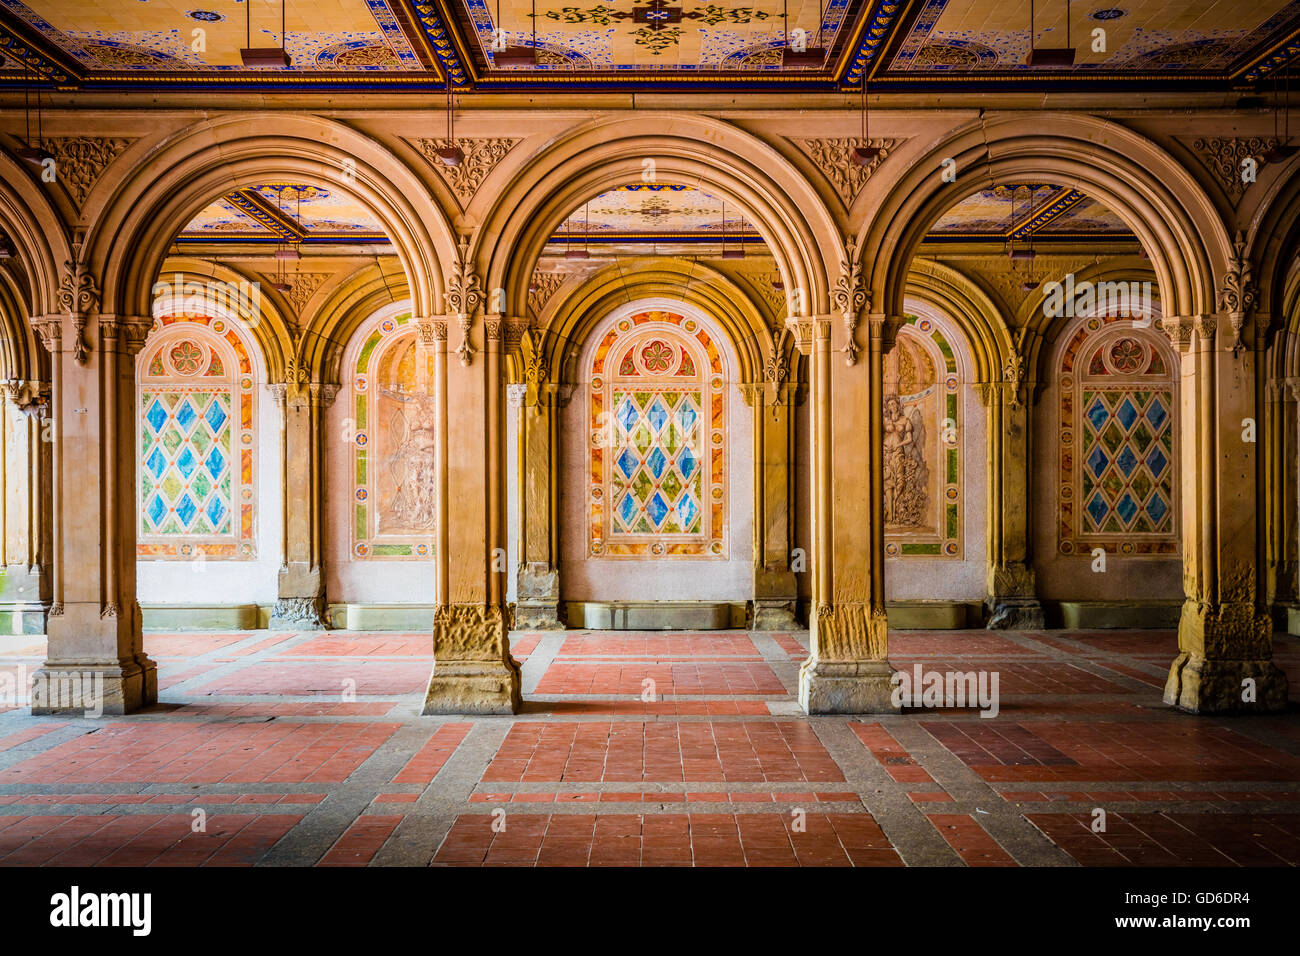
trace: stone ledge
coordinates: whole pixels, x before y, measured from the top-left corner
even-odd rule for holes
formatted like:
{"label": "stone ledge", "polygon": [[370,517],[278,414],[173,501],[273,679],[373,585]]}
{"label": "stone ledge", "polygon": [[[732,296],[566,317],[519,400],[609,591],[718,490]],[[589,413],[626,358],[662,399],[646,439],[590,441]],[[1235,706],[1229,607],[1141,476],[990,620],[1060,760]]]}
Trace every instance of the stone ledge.
{"label": "stone ledge", "polygon": [[697,630],[744,629],[747,622],[747,609],[744,603],[718,602],[633,601],[581,602],[568,602],[568,621],[570,627],[597,630]]}
{"label": "stone ledge", "polygon": [[978,626],[981,620],[980,604],[975,602],[918,600],[886,601],[886,613],[890,630],[937,630],[962,629]]}
{"label": "stone ledge", "polygon": [[350,603],[329,605],[329,628],[338,629],[373,631],[432,632],[435,609],[434,604],[371,604]]}
{"label": "stone ledge", "polygon": [[1048,620],[1048,627],[1072,630],[1081,629],[1178,629],[1183,598],[1166,600],[1094,601],[1069,601],[1051,602],[1056,607],[1059,620]]}
{"label": "stone ledge", "polygon": [[146,631],[182,631],[255,630],[265,628],[270,609],[254,604],[222,605],[174,604],[142,604],[142,629]]}

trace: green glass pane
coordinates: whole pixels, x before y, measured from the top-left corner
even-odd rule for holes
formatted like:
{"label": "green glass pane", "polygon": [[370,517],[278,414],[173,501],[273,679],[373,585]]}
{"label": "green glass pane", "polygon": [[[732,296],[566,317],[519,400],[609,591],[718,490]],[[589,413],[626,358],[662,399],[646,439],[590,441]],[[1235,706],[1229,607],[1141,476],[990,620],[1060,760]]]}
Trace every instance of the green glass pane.
{"label": "green glass pane", "polygon": [[666,499],[671,504],[675,503],[682,490],[683,486],[676,473],[670,470],[660,486]]}
{"label": "green glass pane", "polygon": [[200,469],[197,473],[197,475],[191,486],[192,494],[201,502],[206,499],[212,487],[211,482],[207,476],[206,470]]}
{"label": "green glass pane", "polygon": [[201,453],[206,452],[213,442],[206,428],[200,426],[191,437],[192,444],[197,451]]}

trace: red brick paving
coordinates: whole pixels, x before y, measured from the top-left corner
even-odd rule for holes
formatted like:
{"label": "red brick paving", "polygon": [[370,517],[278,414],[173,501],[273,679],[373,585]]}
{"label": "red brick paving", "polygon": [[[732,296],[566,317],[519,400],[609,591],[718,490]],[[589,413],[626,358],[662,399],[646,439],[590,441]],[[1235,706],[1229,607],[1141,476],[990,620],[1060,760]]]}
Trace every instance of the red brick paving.
{"label": "red brick paving", "polygon": [[899,782],[918,783],[928,783],[933,782],[932,778],[880,724],[851,723],[850,728],[883,766],[893,779]]}
{"label": "red brick paving", "polygon": [[655,658],[740,657],[760,658],[758,650],[748,635],[651,634],[636,636],[617,634],[579,634],[564,638],[558,657],[610,657],[625,656]]}
{"label": "red brick paving", "polygon": [[1033,813],[1026,818],[1077,861],[1085,866],[1261,866],[1296,865],[1300,858],[1300,814],[1221,814],[1201,815],[1174,813],[1107,814],[1104,833],[1093,833],[1094,816],[1090,813],[1068,814]]}
{"label": "red brick paving", "polygon": [[279,659],[307,657],[333,658],[340,657],[373,658],[378,657],[423,657],[432,660],[433,656],[431,634],[380,634],[359,636],[350,633],[346,635],[327,635],[310,640],[284,650],[275,656]]}
{"label": "red brick paving", "polygon": [[424,690],[428,682],[430,667],[427,663],[382,663],[355,661],[347,663],[262,664],[255,668],[226,675],[196,689],[195,694],[220,695],[305,695],[314,694],[340,696],[347,692],[366,695],[388,695],[411,694]]}
{"label": "red brick paving", "polygon": [[1015,866],[1015,862],[984,829],[972,815],[931,813],[927,817],[968,866]]}
{"label": "red brick paving", "polygon": [[428,741],[393,779],[393,783],[427,783],[431,782],[472,728],[472,723],[448,723],[439,728]]}
{"label": "red brick paving", "polygon": [[573,662],[555,661],[535,690],[539,694],[613,694],[636,695],[719,695],[786,694],[785,687],[769,666],[758,662],[730,663]]}
{"label": "red brick paving", "polygon": [[387,816],[363,815],[354,822],[318,863],[323,866],[367,865],[402,820],[402,816]]}

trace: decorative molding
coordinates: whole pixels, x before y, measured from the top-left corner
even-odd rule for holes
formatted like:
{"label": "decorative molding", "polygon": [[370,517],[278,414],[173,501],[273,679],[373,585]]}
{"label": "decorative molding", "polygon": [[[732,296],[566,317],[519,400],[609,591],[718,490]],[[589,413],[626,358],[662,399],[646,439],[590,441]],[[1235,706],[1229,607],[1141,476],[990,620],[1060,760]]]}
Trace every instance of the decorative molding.
{"label": "decorative molding", "polygon": [[[301,319],[307,303],[323,284],[334,273],[292,273],[291,290],[283,294],[293,308],[296,316]],[[286,275],[285,279],[290,279],[290,275]]]}
{"label": "decorative molding", "polygon": [[1250,184],[1242,180],[1242,162],[1248,158],[1254,159],[1258,167],[1265,165],[1262,155],[1279,144],[1278,139],[1262,137],[1238,138],[1198,137],[1191,141],[1192,150],[1200,162],[1215,178],[1234,205],[1239,201]]}
{"label": "decorative molding", "polygon": [[[860,137],[800,139],[794,140],[810,159],[832,184],[847,207],[852,206],[854,200],[874,172],[896,146],[905,140],[890,138],[872,138],[866,141]],[[879,152],[868,166],[861,166],[854,160],[852,152],[856,147],[868,146],[879,148]]]}
{"label": "decorative molding", "polygon": [[1028,331],[1028,325],[1017,330],[1011,349],[1003,366],[1003,378],[1009,387],[1009,405],[1016,410],[1022,406],[1022,389],[1025,367],[1025,350],[1024,346]]}
{"label": "decorative molding", "polygon": [[81,243],[79,239],[73,243],[73,260],[64,262],[63,273],[57,293],[58,302],[62,310],[72,318],[74,325],[74,359],[80,365],[86,365],[88,352],[84,342],[84,329],[90,314],[98,311],[100,303],[100,289],[97,281],[81,257]]}
{"label": "decorative molding", "polygon": [[19,380],[0,381],[0,396],[6,402],[28,417],[44,417],[48,408],[50,396],[50,384],[45,382]]}
{"label": "decorative molding", "polygon": [[1241,348],[1241,331],[1246,317],[1254,308],[1258,294],[1252,279],[1251,264],[1246,252],[1246,243],[1242,231],[1237,231],[1234,241],[1232,254],[1218,293],[1218,308],[1228,314],[1233,336],[1231,347],[1235,355]]}
{"label": "decorative molding", "polygon": [[42,140],[54,157],[57,181],[61,183],[78,209],[82,207],[86,198],[107,167],[133,142],[135,138],[63,137],[55,137]]}
{"label": "decorative molding", "polygon": [[772,352],[764,364],[764,382],[773,390],[779,389],[788,379],[790,367],[789,358],[786,348],[787,343],[791,338],[791,332],[788,327],[781,329],[773,344]]}
{"label": "decorative molding", "polygon": [[862,283],[861,266],[857,253],[856,242],[851,236],[846,242],[844,256],[841,262],[839,277],[831,294],[832,307],[841,313],[847,334],[846,355],[846,365],[854,366],[859,349],[855,340],[859,313],[867,304],[867,295]]}
{"label": "decorative molding", "polygon": [[[416,147],[453,192],[463,208],[467,207],[479,188],[490,173],[522,139],[516,138],[462,138],[454,140],[421,138],[407,141]],[[461,147],[465,157],[458,167],[449,167],[437,158],[437,150],[454,146]]]}
{"label": "decorative molding", "polygon": [[547,304],[561,285],[569,278],[568,274],[556,272],[548,272],[534,271],[531,280],[528,292],[528,307],[534,317],[539,317]]}
{"label": "decorative molding", "polygon": [[1178,352],[1185,353],[1191,347],[1195,325],[1194,320],[1189,317],[1165,316],[1160,319],[1160,326],[1169,338],[1171,343]]}
{"label": "decorative molding", "polygon": [[462,341],[456,350],[462,365],[468,367],[472,362],[474,351],[470,341],[473,313],[483,298],[482,284],[474,269],[470,255],[467,236],[462,235],[459,241],[457,261],[453,265],[452,270],[447,276],[445,298],[447,314],[456,316],[462,335]]}

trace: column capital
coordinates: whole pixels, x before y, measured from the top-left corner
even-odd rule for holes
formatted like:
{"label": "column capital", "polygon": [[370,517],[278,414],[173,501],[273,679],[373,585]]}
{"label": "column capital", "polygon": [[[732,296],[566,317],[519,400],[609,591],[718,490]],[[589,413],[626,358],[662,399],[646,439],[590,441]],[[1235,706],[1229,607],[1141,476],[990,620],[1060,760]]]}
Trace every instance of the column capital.
{"label": "column capital", "polygon": [[0,383],[0,400],[12,405],[28,417],[43,417],[48,407],[51,386],[46,382],[31,380],[10,379]]}
{"label": "column capital", "polygon": [[1181,353],[1187,353],[1198,339],[1212,346],[1218,331],[1218,316],[1212,313],[1187,316],[1165,316],[1160,319],[1160,326],[1169,338],[1175,349]]}
{"label": "column capital", "polygon": [[152,316],[123,316],[99,314],[97,322],[101,336],[105,343],[112,342],[115,350],[122,354],[134,356],[143,350],[148,337],[154,326],[155,321]]}
{"label": "column capital", "polygon": [[811,354],[813,343],[817,337],[829,338],[830,334],[831,324],[838,316],[834,314],[820,314],[822,315],[790,316],[785,319],[784,328],[790,332],[793,338],[795,348],[803,355]]}
{"label": "column capital", "polygon": [[443,317],[422,317],[415,320],[421,341],[426,345],[431,345],[438,341],[446,342],[448,337],[447,324]]}
{"label": "column capital", "polygon": [[1288,398],[1292,401],[1300,401],[1300,377],[1288,377],[1284,382]]}

